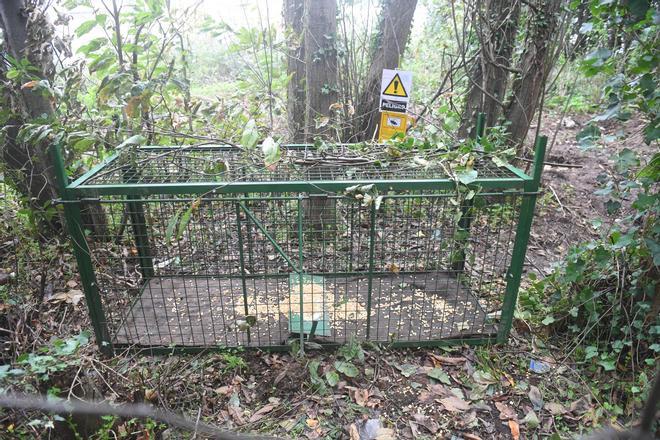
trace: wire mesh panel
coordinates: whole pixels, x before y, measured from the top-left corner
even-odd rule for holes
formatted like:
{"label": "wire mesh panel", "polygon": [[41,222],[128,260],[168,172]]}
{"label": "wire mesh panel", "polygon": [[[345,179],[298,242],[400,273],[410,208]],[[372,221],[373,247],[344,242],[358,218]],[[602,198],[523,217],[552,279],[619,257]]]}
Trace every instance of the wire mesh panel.
{"label": "wire mesh panel", "polygon": [[[86,296],[98,338],[111,347],[287,347],[292,340],[334,344],[354,339],[405,345],[492,340],[508,331],[516,278],[526,244],[524,219],[534,197],[532,179],[513,167],[498,167],[485,160],[476,163],[482,180],[475,181],[469,196],[457,192],[456,183],[438,171],[396,163],[383,167],[368,150],[344,146],[327,153],[300,146],[287,151],[288,160],[272,172],[233,149],[206,147],[172,149],[155,147],[127,150],[66,187],[68,217],[74,241],[85,252],[78,252],[80,267],[89,269],[90,282],[86,284]],[[247,182],[254,186],[235,186]]]}

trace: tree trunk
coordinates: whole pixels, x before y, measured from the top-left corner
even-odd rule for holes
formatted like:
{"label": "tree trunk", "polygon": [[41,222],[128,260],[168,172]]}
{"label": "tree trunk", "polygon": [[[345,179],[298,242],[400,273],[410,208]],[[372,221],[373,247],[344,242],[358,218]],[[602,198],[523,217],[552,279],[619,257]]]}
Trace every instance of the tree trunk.
{"label": "tree trunk", "polygon": [[284,18],[286,39],[288,48],[287,57],[287,71],[289,78],[287,89],[287,111],[289,134],[291,141],[295,143],[300,143],[305,141],[304,120],[306,99],[305,88],[305,71],[303,31],[304,0],[284,0]]}
{"label": "tree trunk", "polygon": [[558,26],[558,13],[563,2],[559,0],[535,0],[531,3],[525,47],[520,59],[516,75],[512,87],[512,93],[505,112],[505,119],[509,121],[508,132],[510,136],[511,143],[516,146],[519,154],[544,90],[545,81],[554,63],[552,47],[556,42],[554,40]]}
{"label": "tree trunk", "polygon": [[380,22],[376,39],[372,47],[370,68],[365,81],[365,86],[357,104],[358,126],[355,140],[371,140],[379,123],[380,116],[379,109],[379,102],[382,73],[383,69],[394,69],[399,67],[400,59],[403,55],[410,35],[414,13],[418,0],[383,0]]}
{"label": "tree trunk", "polygon": [[[19,91],[5,90],[7,100],[12,102],[15,116],[10,119],[6,138],[2,150],[2,155],[17,190],[27,197],[34,208],[41,209],[56,196],[54,173],[52,169],[47,146],[43,143],[36,145],[29,145],[17,140],[19,129],[27,119],[46,118],[52,115],[53,109],[49,99],[27,87]],[[43,60],[50,58],[42,56],[42,42],[30,41],[28,25],[28,13],[24,8],[24,0],[1,0],[0,5],[0,26],[3,30],[4,44],[8,53],[17,60],[26,58],[39,69],[41,78],[47,77]]]}
{"label": "tree trunk", "polygon": [[337,73],[337,52],[336,48],[337,36],[337,7],[336,0],[305,0],[303,24],[304,22],[304,55],[306,70],[306,79],[305,138],[308,142],[317,136],[328,137],[332,135],[332,124],[325,119],[331,117],[332,113],[329,107],[338,100]]}
{"label": "tree trunk", "polygon": [[489,3],[484,19],[481,13],[477,10],[477,33],[479,37],[481,47],[470,75],[470,83],[459,133],[460,139],[474,138],[476,117],[477,113],[482,112],[486,113],[486,126],[493,126],[503,111],[503,103],[506,91],[514,44],[517,31],[520,12],[519,1],[512,2],[504,0],[493,0]]}

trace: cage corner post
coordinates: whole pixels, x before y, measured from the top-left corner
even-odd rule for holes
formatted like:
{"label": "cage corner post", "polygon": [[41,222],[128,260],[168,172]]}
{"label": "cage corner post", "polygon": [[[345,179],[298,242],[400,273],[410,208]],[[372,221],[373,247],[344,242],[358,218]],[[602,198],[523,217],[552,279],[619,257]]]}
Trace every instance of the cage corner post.
{"label": "cage corner post", "polygon": [[547,136],[539,136],[535,142],[535,151],[532,177],[524,183],[524,199],[521,204],[510,266],[507,271],[507,281],[502,309],[502,313],[497,338],[497,343],[506,343],[511,329],[519,291],[527,247],[534,215],[536,199],[539,190],[544,163],[547,140]]}
{"label": "cage corner post", "polygon": [[69,182],[59,144],[53,143],[50,150],[58,187],[58,192],[61,197],[67,229],[70,235],[73,252],[77,262],[86,301],[96,340],[102,355],[110,356],[115,352],[108,329],[104,310],[100,298],[89,247],[86,239],[81,215],[80,200],[68,187]]}

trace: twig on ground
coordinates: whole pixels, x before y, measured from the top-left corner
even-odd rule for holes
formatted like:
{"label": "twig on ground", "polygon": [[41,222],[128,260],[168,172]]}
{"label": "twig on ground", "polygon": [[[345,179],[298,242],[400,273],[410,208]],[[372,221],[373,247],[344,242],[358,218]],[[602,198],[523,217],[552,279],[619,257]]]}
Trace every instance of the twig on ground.
{"label": "twig on ground", "polygon": [[[583,168],[583,166],[582,165],[574,164],[562,163],[550,162],[544,161],[544,165],[555,167],[576,168]],[[531,163],[535,162],[531,159],[520,157],[516,157],[517,160],[519,160],[530,163]]]}
{"label": "twig on ground", "polygon": [[552,186],[550,185],[547,186],[551,189],[551,190],[563,213],[566,211],[556,192]]}
{"label": "twig on ground", "polygon": [[158,408],[143,404],[125,404],[114,406],[104,402],[92,402],[71,400],[67,401],[50,399],[44,397],[20,394],[5,394],[0,396],[0,407],[16,409],[37,410],[60,414],[67,414],[72,413],[94,415],[116,415],[121,417],[138,418],[149,418],[160,421],[169,425],[185,429],[205,435],[212,439],[225,440],[245,440],[252,439],[256,440],[279,439],[272,436],[256,436],[231,432],[202,422],[195,423],[178,414]]}

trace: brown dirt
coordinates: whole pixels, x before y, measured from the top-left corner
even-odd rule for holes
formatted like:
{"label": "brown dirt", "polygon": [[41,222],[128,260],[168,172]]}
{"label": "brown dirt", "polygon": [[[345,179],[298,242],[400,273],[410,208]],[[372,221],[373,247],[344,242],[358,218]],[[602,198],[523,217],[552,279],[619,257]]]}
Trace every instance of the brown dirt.
{"label": "brown dirt", "polygon": [[[604,205],[607,198],[593,194],[602,186],[598,183],[598,175],[612,173],[612,157],[624,148],[628,147],[644,157],[652,157],[654,147],[644,144],[642,130],[645,124],[641,120],[634,118],[624,123],[609,121],[598,125],[602,132],[602,140],[595,146],[587,150],[581,148],[576,140],[576,136],[593,116],[589,115],[575,115],[567,116],[562,123],[559,116],[551,114],[544,118],[540,132],[549,138],[546,162],[571,165],[580,167],[545,166],[542,183],[541,195],[539,196],[527,256],[527,262],[533,270],[542,275],[550,273],[552,263],[558,261],[570,247],[579,243],[599,236],[599,232],[591,224],[592,219],[601,218],[606,225],[608,221]],[[610,136],[616,136],[615,140],[601,141]],[[530,134],[535,132],[536,126],[530,128]],[[556,131],[556,138],[553,146],[552,141]]]}

